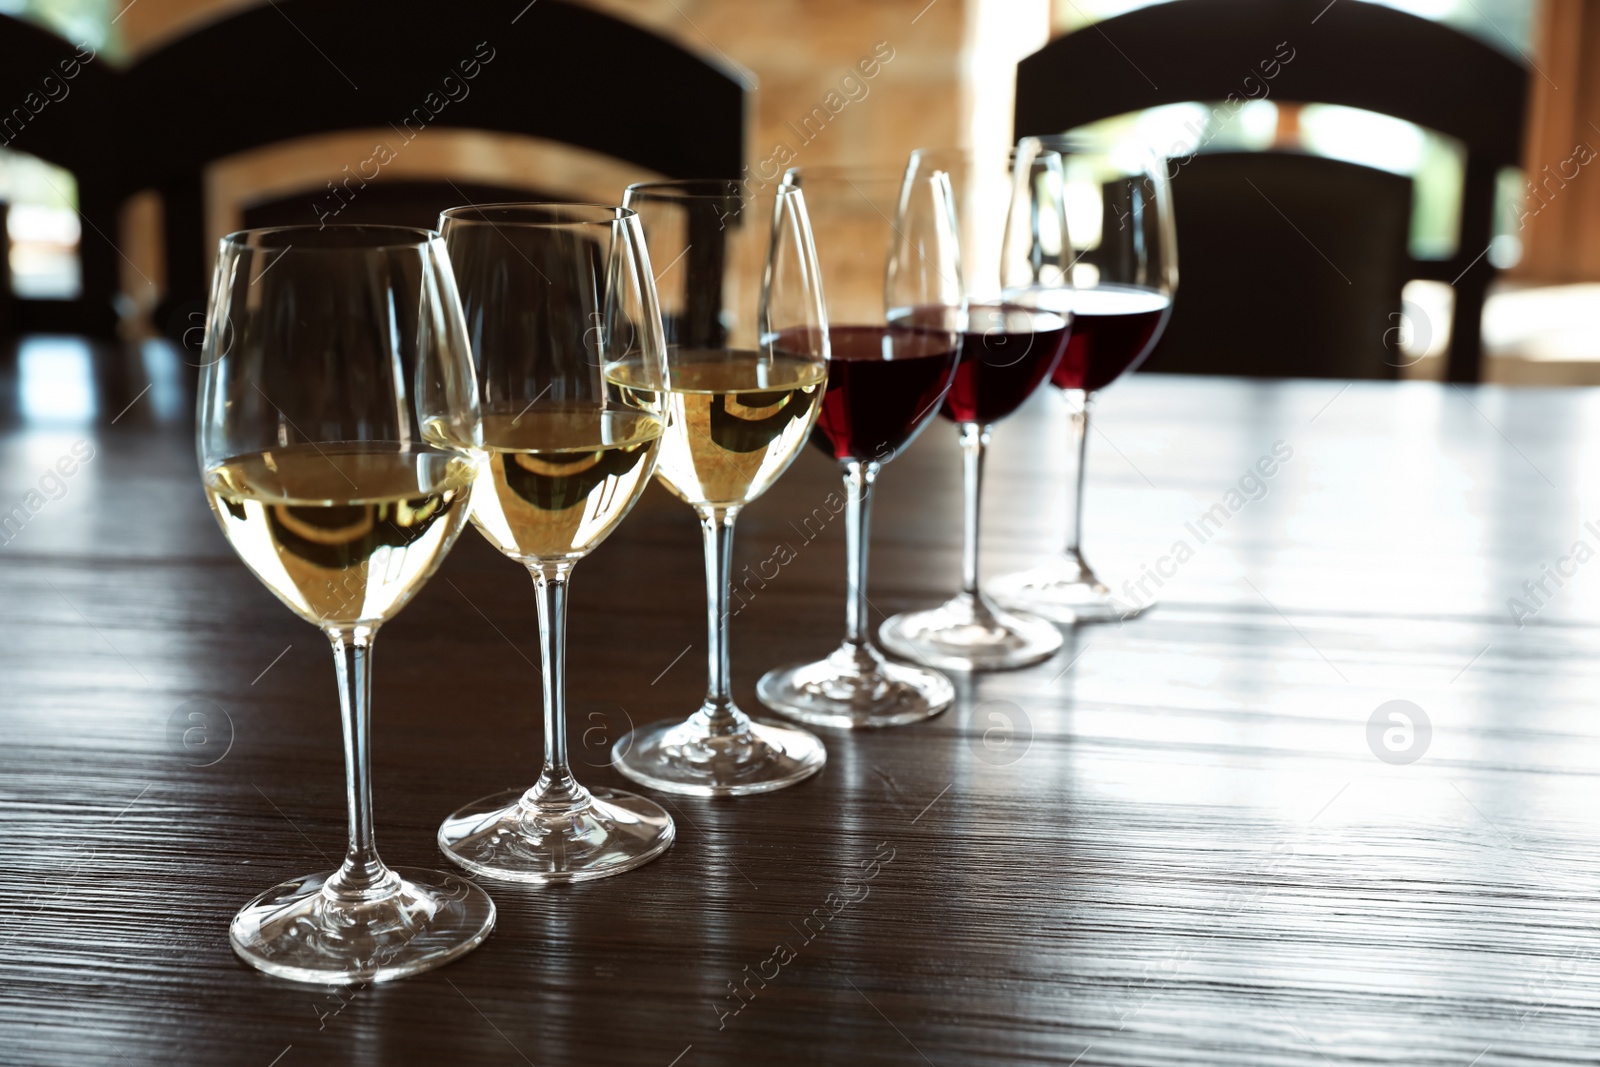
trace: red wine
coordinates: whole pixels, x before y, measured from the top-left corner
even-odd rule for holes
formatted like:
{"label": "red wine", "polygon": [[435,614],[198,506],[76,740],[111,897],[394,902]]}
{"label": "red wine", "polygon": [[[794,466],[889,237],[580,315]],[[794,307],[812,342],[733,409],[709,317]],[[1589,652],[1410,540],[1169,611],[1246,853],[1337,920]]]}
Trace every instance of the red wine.
{"label": "red wine", "polygon": [[1068,315],[1012,303],[971,305],[959,365],[941,411],[946,418],[959,423],[992,423],[1013,413],[1053,373],[1064,354],[1073,328]]}
{"label": "red wine", "polygon": [[905,447],[934,416],[951,383],[960,352],[953,333],[905,326],[864,326],[849,325],[829,327],[831,355],[821,413],[811,441],[835,459],[887,461]]}
{"label": "red wine", "polygon": [[1106,285],[1065,292],[1075,316],[1066,354],[1053,373],[1052,384],[1064,390],[1100,390],[1139,363],[1153,347],[1171,306],[1171,297],[1153,289],[1132,286]]}

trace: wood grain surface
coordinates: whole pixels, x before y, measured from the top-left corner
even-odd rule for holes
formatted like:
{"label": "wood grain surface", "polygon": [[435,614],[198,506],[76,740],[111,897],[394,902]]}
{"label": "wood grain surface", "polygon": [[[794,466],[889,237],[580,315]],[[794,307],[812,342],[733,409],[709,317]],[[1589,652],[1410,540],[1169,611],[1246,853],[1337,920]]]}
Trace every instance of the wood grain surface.
{"label": "wood grain surface", "polygon": [[[1087,547],[1114,586],[1161,568],[1160,607],[1134,622],[1074,631],[1056,659],[1026,671],[958,679],[959,706],[926,724],[859,735],[828,731],[829,765],[802,787],[733,802],[663,797],[680,827],[668,856],[624,877],[554,890],[491,885],[500,924],[485,946],[454,965],[388,986],[331,991],[267,978],[234,959],[225,930],[238,906],[276,881],[331,866],[343,847],[341,759],[331,658],[322,637],[275,602],[224,544],[199,491],[185,374],[170,351],[90,353],[64,342],[31,342],[0,378],[0,515],[38,490],[42,504],[0,547],[0,1064],[502,1064],[513,1065],[904,1064],[1551,1065],[1600,1059],[1600,723],[1596,719],[1600,642],[1600,393],[1403,384],[1273,383],[1140,376],[1107,392],[1092,440]],[[375,759],[379,842],[390,864],[444,866],[432,835],[462,801],[534,779],[540,747],[532,588],[516,568],[469,531],[434,581],[383,633],[377,651]],[[572,595],[571,706],[584,779],[624,785],[606,763],[610,744],[629,726],[692,711],[705,683],[701,554],[690,511],[656,488],[578,572]],[[733,620],[736,693],[753,710],[755,679],[772,665],[829,651],[843,630],[843,522],[803,524],[837,487],[833,467],[810,452],[740,520],[739,563],[755,565],[787,540],[797,555]],[[937,602],[957,580],[959,481],[954,429],[939,423],[880,479],[870,599],[884,613]],[[992,574],[1036,561],[1057,544],[1067,464],[1060,403],[1043,395],[997,431],[986,503],[985,565]],[[1369,746],[1369,719],[1397,698],[1420,706],[1432,725],[1417,761],[1393,766]],[[58,483],[44,474],[81,439],[95,452]],[[1241,481],[1280,442],[1272,477]],[[1203,543],[1189,525],[1221,503]]]}

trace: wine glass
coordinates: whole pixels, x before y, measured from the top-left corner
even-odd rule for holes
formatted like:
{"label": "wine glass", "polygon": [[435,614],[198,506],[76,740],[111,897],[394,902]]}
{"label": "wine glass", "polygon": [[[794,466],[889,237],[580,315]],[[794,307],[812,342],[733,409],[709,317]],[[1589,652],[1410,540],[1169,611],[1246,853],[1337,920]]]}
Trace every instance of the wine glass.
{"label": "wine glass", "polygon": [[870,642],[867,582],[871,490],[882,466],[898,455],[937,414],[957,367],[964,313],[950,184],[942,172],[869,171],[835,167],[801,167],[789,171],[784,181],[803,190],[808,199],[827,297],[831,355],[821,417],[812,441],[840,465],[846,490],[848,581],[845,640],[823,660],[785,666],[765,674],[756,688],[762,702],[785,716],[812,724],[839,727],[878,727],[915,722],[940,713],[954,701],[954,687],[942,674],[916,666],[889,662]]}
{"label": "wine glass", "polygon": [[447,817],[438,832],[439,847],[455,861],[475,874],[523,882],[573,882],[619,874],[654,859],[672,844],[676,828],[668,814],[654,802],[625,791],[585,787],[575,779],[568,756],[565,704],[565,650],[567,589],[574,567],[614,530],[646,487],[657,462],[663,430],[664,350],[649,261],[636,215],[623,208],[591,205],[515,204],[452,208],[440,216],[477,361],[483,432],[471,450],[478,475],[471,520],[492,545],[531,572],[537,597],[544,705],[544,763],[536,785],[479,799]]}
{"label": "wine glass", "polygon": [[340,869],[294,879],[258,895],[233,918],[229,940],[246,963],[278,977],[319,983],[378,982],[420,972],[460,956],[481,942],[494,927],[495,907],[484,891],[455,874],[386,866],[375,851],[370,773],[371,671],[375,634],[432,576],[465,524],[474,467],[460,450],[428,441],[426,427],[447,424],[453,438],[469,442],[479,433],[471,354],[445,249],[436,232],[418,229],[335,225],[243,231],[222,239],[211,293],[197,412],[197,451],[207,498],[226,538],[255,576],[290,609],[329,636],[339,682],[348,791],[349,843]]}
{"label": "wine glass", "polygon": [[624,203],[639,214],[653,262],[663,264],[658,282],[668,348],[668,422],[657,479],[694,509],[701,520],[706,564],[709,685],[703,705],[685,722],[645,725],[619,740],[612,753],[615,767],[634,780],[666,791],[706,796],[733,796],[769,791],[799,782],[822,769],[827,753],[817,737],[790,725],[752,721],[733,701],[729,679],[728,623],[764,582],[732,584],[732,541],[735,518],[788,468],[814,426],[827,372],[826,320],[804,199],[794,188],[754,196],[742,183],[722,180],[636,183],[627,190]]}
{"label": "wine glass", "polygon": [[1070,240],[1055,261],[1070,271],[1072,289],[1058,294],[1069,301],[1075,319],[1067,351],[1051,379],[1068,401],[1076,474],[1069,505],[1067,542],[1061,555],[1033,569],[997,578],[985,587],[999,604],[1063,623],[1128,619],[1154,605],[1148,594],[1120,602],[1094,573],[1082,554],[1082,515],[1090,409],[1098,392],[1140,364],[1157,344],[1168,319],[1178,280],[1177,250],[1168,173],[1164,162],[1142,146],[1097,135],[1074,134],[1042,139],[1044,145],[1062,156]]}
{"label": "wine glass", "polygon": [[932,666],[967,671],[1013,669],[1043,661],[1062,647],[1061,633],[1050,621],[1022,612],[1004,610],[991,603],[979,587],[980,507],[984,461],[994,424],[1010,415],[1048,379],[1061,360],[1070,335],[1072,315],[1059,296],[1070,282],[1059,264],[1045,258],[1065,244],[1065,217],[1061,196],[1061,157],[1030,138],[1022,141],[1013,152],[991,154],[918,150],[912,154],[907,180],[931,170],[950,175],[959,221],[968,317],[955,376],[940,413],[959,427],[964,466],[964,542],[961,592],[937,608],[897,615],[883,622],[878,638],[891,653]]}

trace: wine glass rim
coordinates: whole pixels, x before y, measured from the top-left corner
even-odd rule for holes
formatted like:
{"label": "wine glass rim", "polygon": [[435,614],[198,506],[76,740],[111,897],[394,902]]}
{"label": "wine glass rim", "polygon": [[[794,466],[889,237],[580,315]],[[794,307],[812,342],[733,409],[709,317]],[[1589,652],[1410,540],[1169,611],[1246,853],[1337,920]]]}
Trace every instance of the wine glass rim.
{"label": "wine glass rim", "polygon": [[1114,136],[1080,127],[1055,133],[1033,134],[1018,140],[1032,139],[1037,141],[1043,146],[1061,145],[1089,148],[1118,143],[1127,138],[1119,136]]}
{"label": "wine glass rim", "polygon": [[834,183],[892,183],[898,185],[905,181],[907,171],[904,166],[831,164],[809,164],[789,168],[784,172],[783,185],[788,186],[797,186],[803,190],[805,180]]}
{"label": "wine glass rim", "polygon": [[558,228],[588,226],[612,227],[635,216],[636,212],[623,206],[578,202],[499,202],[501,203],[461,205],[441,212],[441,220],[456,224],[542,228]]}
{"label": "wine glass rim", "polygon": [[[1024,142],[1033,138],[1023,138],[1013,145],[1000,149],[993,149],[940,145],[928,145],[915,148],[910,154],[910,169],[925,165],[933,169],[955,172],[965,170],[978,170],[987,165],[1003,166],[1008,170],[1014,166]],[[1033,159],[1038,162],[1046,162],[1053,158],[1058,160],[1070,155],[1078,149],[1063,149],[1041,144]]]}
{"label": "wine glass rim", "polygon": [[423,247],[440,237],[438,231],[425,228],[383,224],[328,224],[315,226],[307,224],[243,229],[225,235],[222,239],[223,244],[247,249],[288,251],[291,247],[303,251],[369,251]]}
{"label": "wine glass rim", "polygon": [[692,178],[688,179],[660,179],[632,183],[625,190],[625,199],[637,194],[667,200],[726,201],[730,200],[747,201],[763,195],[789,196],[798,191],[796,187],[780,185],[769,194],[764,188],[752,194],[743,191],[749,183],[749,179],[724,178]]}
{"label": "wine glass rim", "polygon": [[1041,154],[1059,154],[1060,150],[1047,144],[1050,138],[1027,137],[1019,139],[1017,143],[997,148],[934,144],[921,145],[913,149],[910,154],[911,159],[922,157],[949,158],[959,158],[965,160],[973,160],[989,157],[1014,156],[1025,141],[1034,140],[1041,143]]}
{"label": "wine glass rim", "polygon": [[1080,127],[1062,133],[1030,135],[1031,139],[1038,141],[1043,151],[1066,155],[1081,154],[1136,153],[1158,159],[1156,151],[1133,136],[1092,130]]}

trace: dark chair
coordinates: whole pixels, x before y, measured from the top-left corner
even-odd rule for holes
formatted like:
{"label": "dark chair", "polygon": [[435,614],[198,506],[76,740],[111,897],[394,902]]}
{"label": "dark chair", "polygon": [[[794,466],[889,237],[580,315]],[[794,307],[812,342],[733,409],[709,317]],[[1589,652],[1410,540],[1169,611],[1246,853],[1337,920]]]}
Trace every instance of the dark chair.
{"label": "dark chair", "polygon": [[[1457,138],[1467,150],[1457,252],[1450,259],[1338,264],[1345,275],[1368,271],[1452,282],[1456,291],[1446,375],[1452,381],[1476,381],[1480,373],[1482,304],[1494,271],[1486,254],[1492,233],[1496,176],[1500,168],[1520,165],[1527,73],[1521,65],[1469,36],[1416,16],[1357,0],[1175,0],[1106,20],[1055,40],[1018,65],[1015,131],[1018,136],[1058,133],[1115,115],[1185,101],[1213,102],[1267,97],[1280,102],[1340,104],[1387,114]],[[1288,361],[1296,343],[1314,332],[1336,328],[1321,317],[1344,302],[1320,297],[1304,304],[1284,320],[1298,323],[1293,335],[1283,339],[1277,371],[1304,372]],[[1265,289],[1234,294],[1244,301],[1232,331],[1247,331],[1255,308],[1306,294],[1264,272]],[[1191,299],[1196,269],[1213,262],[1214,249],[1185,242],[1180,230],[1180,282],[1173,320]],[[1358,243],[1369,253],[1388,247],[1375,213],[1362,222],[1374,231]],[[1182,187],[1200,160],[1200,156],[1178,169],[1174,184],[1179,226],[1184,226]],[[1351,183],[1376,185],[1374,178],[1321,167],[1312,179],[1326,186],[1340,174]],[[1262,197],[1242,181],[1230,198],[1237,204]],[[1304,229],[1310,220],[1284,207],[1288,220]],[[1375,303],[1360,316],[1384,318],[1385,306]],[[1329,288],[1346,284],[1330,272]]]}
{"label": "dark chair", "polygon": [[[37,157],[71,172],[76,180],[82,235],[80,240],[81,292],[76,299],[30,299],[13,297],[8,270],[0,294],[0,331],[8,336],[25,332],[81,333],[109,339],[116,333],[120,253],[116,247],[119,194],[114,175],[114,137],[107,114],[118,77],[105,60],[48,31],[6,16],[0,18],[0,146]],[[9,239],[0,228],[0,255],[9,250]]]}
{"label": "dark chair", "polygon": [[[416,0],[278,0],[202,28],[142,59],[123,77],[122,147],[128,158],[122,194],[155,187],[163,197],[168,296],[156,322],[204,298],[206,275],[203,175],[206,165],[239,152],[318,133],[376,128],[396,155],[419,129],[453,128],[528,135],[590,150],[670,176],[739,177],[743,159],[747,79],[638,27],[562,0],[493,0],[459,7]],[[354,207],[383,182],[381,157],[354,161],[335,189],[307,190],[307,206],[321,194],[331,211],[344,201],[352,208],[331,222],[371,215],[374,206]],[[308,206],[301,222],[317,221]]]}
{"label": "dark chair", "polygon": [[1396,343],[1402,335],[1401,292],[1408,277],[1408,236],[1412,197],[1412,180],[1380,170],[1325,158],[1284,152],[1223,152],[1193,156],[1172,183],[1181,280],[1168,327],[1145,369],[1164,372],[1339,378],[1396,378],[1403,359]]}

